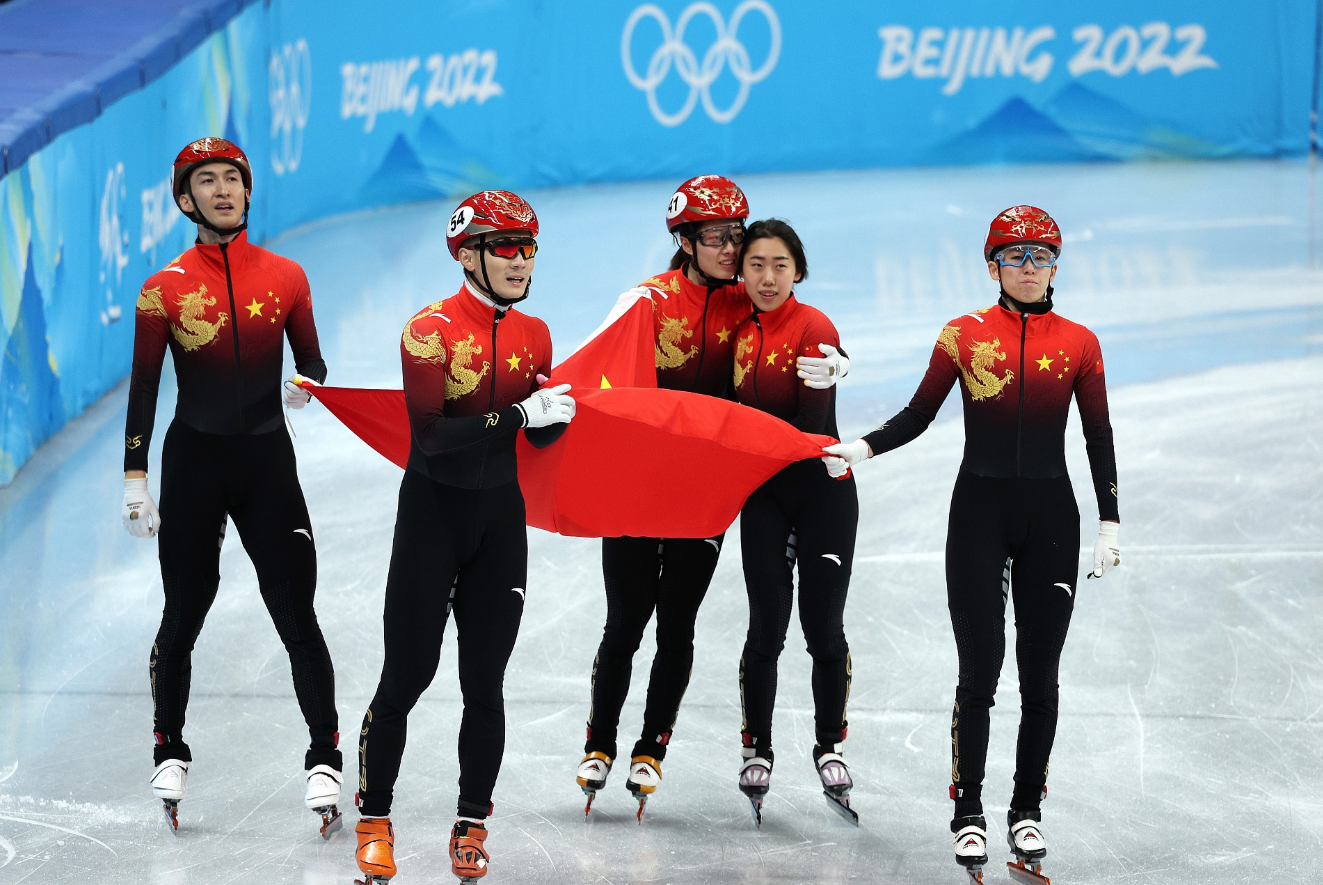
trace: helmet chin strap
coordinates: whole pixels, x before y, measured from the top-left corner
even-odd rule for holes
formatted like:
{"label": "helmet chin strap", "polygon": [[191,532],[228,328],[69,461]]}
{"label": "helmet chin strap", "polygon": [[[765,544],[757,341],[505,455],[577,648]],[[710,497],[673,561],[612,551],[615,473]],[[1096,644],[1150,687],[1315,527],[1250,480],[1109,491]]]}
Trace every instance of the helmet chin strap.
{"label": "helmet chin strap", "polygon": [[506,309],[526,299],[531,288],[531,273],[526,283],[523,295],[514,299],[507,299],[495,293],[491,285],[485,259],[486,255],[486,249],[482,248],[486,241],[486,233],[479,234],[479,243],[477,251],[479,255],[481,270],[484,284],[478,282],[472,271],[465,268],[465,275],[468,280],[499,307]]}

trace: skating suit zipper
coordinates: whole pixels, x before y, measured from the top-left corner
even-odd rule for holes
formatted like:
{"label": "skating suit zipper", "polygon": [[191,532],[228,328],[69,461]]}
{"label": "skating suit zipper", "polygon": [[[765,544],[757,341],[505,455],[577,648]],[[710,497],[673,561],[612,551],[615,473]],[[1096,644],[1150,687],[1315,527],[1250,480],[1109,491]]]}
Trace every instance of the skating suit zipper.
{"label": "skating suit zipper", "polygon": [[224,262],[228,294],[231,311],[231,317],[235,319],[230,323],[233,337],[235,357],[235,373],[238,401],[239,433],[246,432],[244,410],[243,376],[242,371],[239,335],[237,318],[238,317],[227,250],[228,244],[221,242],[219,246]]}
{"label": "skating suit zipper", "polygon": [[[497,351],[497,330],[502,315],[500,311],[494,310],[492,330],[492,351],[494,361]],[[482,483],[491,443],[487,441],[484,445],[484,455],[480,466],[477,487],[482,488]],[[496,373],[493,372],[491,377],[489,399],[489,414],[494,412],[496,379]]]}
{"label": "skating suit zipper", "polygon": [[762,349],[764,342],[764,337],[760,319],[755,312],[753,319],[758,329],[759,342],[753,368],[754,374],[753,382],[755,402],[761,411],[761,400],[758,388],[758,379],[759,369],[762,362]]}
{"label": "skating suit zipper", "polygon": [[1021,450],[1023,415],[1026,382],[1024,368],[1024,359],[1028,313],[1021,313],[1022,327],[1021,334],[1019,364],[1019,394],[1017,416],[1017,464],[1016,477],[1021,476]]}
{"label": "skating suit zipper", "polygon": [[695,392],[698,392],[698,388],[701,383],[701,378],[704,364],[706,347],[706,318],[713,288],[708,286],[701,320],[700,331],[700,350],[695,380],[694,384]]}

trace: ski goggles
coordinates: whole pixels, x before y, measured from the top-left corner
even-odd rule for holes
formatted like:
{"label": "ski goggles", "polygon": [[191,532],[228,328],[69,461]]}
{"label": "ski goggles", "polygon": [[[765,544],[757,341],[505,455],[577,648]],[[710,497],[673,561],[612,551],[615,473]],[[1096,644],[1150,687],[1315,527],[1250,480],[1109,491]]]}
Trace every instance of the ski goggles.
{"label": "ski goggles", "polygon": [[998,252],[994,257],[999,265],[1022,267],[1028,260],[1036,267],[1043,268],[1052,267],[1057,262],[1057,254],[1049,247],[1044,245],[1028,244],[1018,244],[1005,247]]}
{"label": "ski goggles", "polygon": [[482,242],[480,246],[490,254],[505,259],[514,259],[518,254],[527,259],[533,259],[539,247],[534,237],[503,237]]}
{"label": "ski goggles", "polygon": [[745,235],[745,229],[743,224],[732,224],[704,229],[697,232],[695,238],[700,244],[710,247],[720,247],[725,245],[728,241],[737,246],[743,243]]}

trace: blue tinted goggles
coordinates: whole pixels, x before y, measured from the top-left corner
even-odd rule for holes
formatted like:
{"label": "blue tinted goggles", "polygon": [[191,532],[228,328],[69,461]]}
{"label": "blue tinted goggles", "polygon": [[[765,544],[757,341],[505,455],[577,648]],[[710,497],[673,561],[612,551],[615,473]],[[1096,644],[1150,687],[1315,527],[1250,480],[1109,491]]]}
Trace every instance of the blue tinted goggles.
{"label": "blue tinted goggles", "polygon": [[1045,268],[1054,266],[1057,260],[1057,254],[1049,247],[1044,245],[1030,244],[1018,244],[1005,247],[998,252],[994,257],[999,265],[1022,267],[1028,260],[1036,267]]}

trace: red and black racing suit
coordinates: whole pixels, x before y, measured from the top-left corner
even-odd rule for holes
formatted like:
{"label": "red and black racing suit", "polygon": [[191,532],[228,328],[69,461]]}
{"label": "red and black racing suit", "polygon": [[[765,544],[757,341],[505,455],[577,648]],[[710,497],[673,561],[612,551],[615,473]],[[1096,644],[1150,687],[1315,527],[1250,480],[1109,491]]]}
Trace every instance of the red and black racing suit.
{"label": "red and black racing suit", "polygon": [[[504,750],[503,680],[522,617],[527,575],[527,538],[524,501],[517,478],[516,434],[524,424],[524,412],[516,405],[538,389],[537,374],[549,372],[553,349],[546,323],[513,309],[499,310],[474,295],[466,285],[456,295],[422,309],[405,326],[401,341],[404,387],[412,433],[411,453],[401,485],[383,615],[385,658],[379,685],[363,720],[359,745],[358,805],[363,816],[388,816],[405,744],[407,716],[436,673],[445,626],[453,608],[459,636],[459,677],[464,704],[458,743],[460,769],[458,815],[480,819],[487,817]],[[526,430],[530,443],[543,448],[559,437],[566,424]]]}
{"label": "red and black racing suit", "polygon": [[1046,301],[1024,306],[1004,295],[1000,305],[975,311],[949,322],[940,333],[926,374],[909,406],[865,439],[876,456],[911,441],[927,428],[954,383],[959,379],[964,403],[965,454],[952,497],[946,551],[948,602],[959,658],[959,678],[952,720],[952,789],[956,818],[982,814],[981,794],[988,740],[989,716],[1005,651],[1004,612],[1008,594],[1014,598],[1017,635],[1016,657],[1022,704],[1011,809],[1037,812],[1043,797],[1058,711],[1058,666],[1075,600],[1080,542],[1078,509],[1066,467],[1064,437],[1072,394],[1080,412],[1100,518],[1119,522],[1112,429],[1109,422],[1102,355],[1094,333],[1051,312],[1051,288]]}
{"label": "red and black racing suit", "polygon": [[311,524],[297,475],[294,452],[281,415],[283,337],[288,336],[298,372],[321,383],[327,374],[319,349],[307,278],[297,263],[251,244],[243,231],[228,244],[194,246],[147,280],[138,298],[133,362],[126,427],[124,470],[147,470],[164,351],[170,347],[178,381],[177,407],[163,444],[158,547],[165,598],[161,625],[153,645],[150,669],[155,718],[156,764],[171,758],[191,761],[191,752],[182,739],[191,675],[191,653],[218,588],[220,546],[230,517],[257,572],[261,595],[290,659],[295,691],[312,740],[304,766],[326,764],[341,769],[332,662],[315,615],[316,555]]}
{"label": "red and black racing suit", "polygon": [[[673,539],[625,537],[603,538],[603,570],[607,601],[607,620],[594,663],[585,753],[600,752],[615,760],[620,712],[628,692],[634,655],[655,609],[657,617],[657,651],[651,669],[641,736],[630,755],[663,759],[690,675],[696,617],[717,563],[724,535],[703,539]],[[687,265],[649,279],[641,285],[651,291],[656,329],[655,355],[658,387],[729,397],[735,330],[753,312],[742,282],[714,288],[692,282],[686,275]]]}
{"label": "red and black racing suit", "polygon": [[[777,661],[784,645],[794,599],[793,569],[799,565],[799,618],[812,661],[816,745],[831,752],[846,736],[846,715],[851,679],[850,655],[842,623],[852,565],[858,518],[858,501],[854,476],[832,479],[819,458],[787,465],[750,495],[741,513],[741,545],[750,612],[748,632],[740,664],[743,745],[771,761],[772,721],[777,682]],[[755,313],[737,330],[733,379],[738,401],[779,417],[804,432],[838,436],[835,411],[835,389],[815,390],[802,385],[795,372],[799,356],[822,357],[818,344],[840,345],[838,332],[826,315],[792,296],[776,311]]]}

